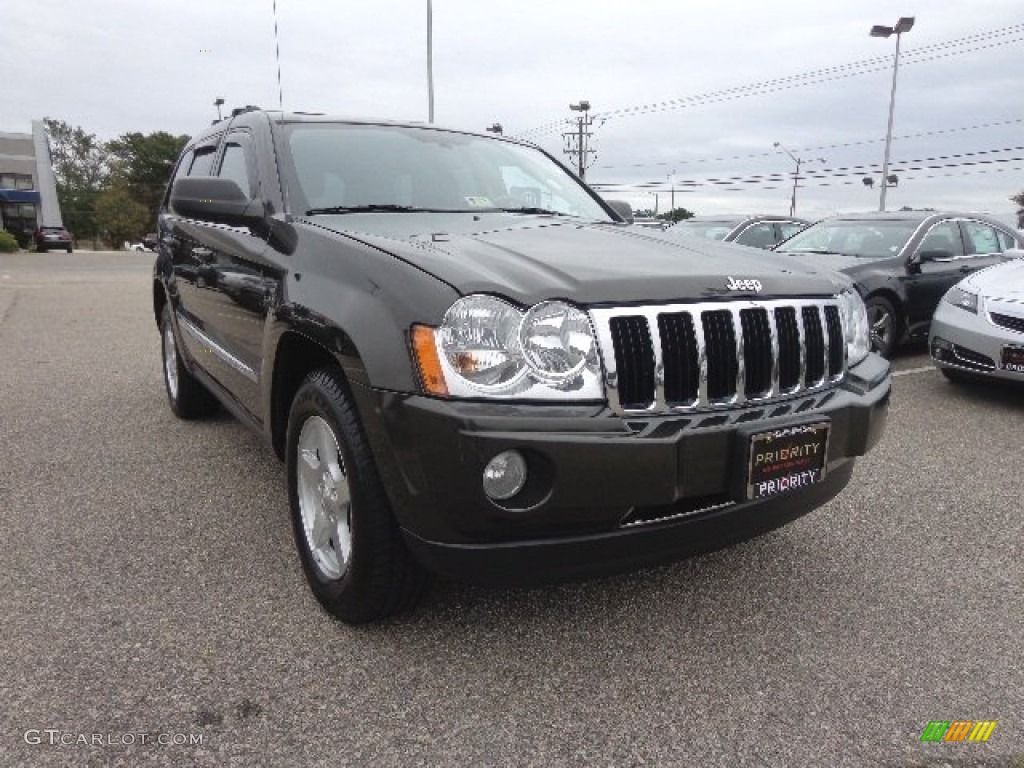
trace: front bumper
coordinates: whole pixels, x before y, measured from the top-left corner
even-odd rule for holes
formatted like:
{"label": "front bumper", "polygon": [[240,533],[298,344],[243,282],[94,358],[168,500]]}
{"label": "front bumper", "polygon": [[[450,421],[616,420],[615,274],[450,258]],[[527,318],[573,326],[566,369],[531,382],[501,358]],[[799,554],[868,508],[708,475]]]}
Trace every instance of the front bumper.
{"label": "front bumper", "polygon": [[940,368],[953,369],[993,378],[1020,382],[1024,381],[1024,373],[1000,368],[1002,349],[1008,345],[1024,347],[1024,334],[994,324],[988,317],[988,307],[982,298],[977,315],[943,301],[939,305],[932,320],[929,336],[929,349],[933,363]]}
{"label": "front bumper", "polygon": [[[523,405],[450,401],[353,387],[370,441],[398,522],[413,553],[430,569],[494,583],[528,583],[617,571],[676,559],[725,546],[773,529],[825,503],[843,489],[851,477],[854,459],[874,447],[884,431],[891,388],[888,363],[873,354],[850,370],[842,385],[830,390],[763,405],[718,412],[622,418],[602,405]],[[746,501],[739,489],[746,469],[741,457],[747,433],[824,420],[831,421],[825,481],[766,500]],[[495,454],[513,448],[527,457],[531,479],[517,501],[503,508],[484,494],[481,482],[484,467]]]}

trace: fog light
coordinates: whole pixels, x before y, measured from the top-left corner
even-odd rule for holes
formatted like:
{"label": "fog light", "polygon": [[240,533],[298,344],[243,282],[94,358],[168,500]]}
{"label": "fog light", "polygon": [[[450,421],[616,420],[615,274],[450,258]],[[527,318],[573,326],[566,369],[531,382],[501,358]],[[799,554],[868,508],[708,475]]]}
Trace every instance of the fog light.
{"label": "fog light", "polygon": [[497,500],[506,500],[518,494],[525,485],[527,473],[526,461],[518,451],[511,450],[501,452],[493,457],[486,466],[483,473],[483,489],[489,498]]}

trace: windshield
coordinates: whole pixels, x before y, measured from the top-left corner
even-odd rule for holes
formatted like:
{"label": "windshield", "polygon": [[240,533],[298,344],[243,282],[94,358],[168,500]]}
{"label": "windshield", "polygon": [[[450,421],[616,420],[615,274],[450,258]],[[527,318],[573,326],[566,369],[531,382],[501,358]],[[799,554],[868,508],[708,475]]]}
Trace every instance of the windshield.
{"label": "windshield", "polygon": [[613,221],[582,185],[542,152],[502,140],[428,128],[376,125],[299,123],[284,126],[295,181],[289,185],[291,208],[308,212],[335,212],[462,211],[506,210],[527,213],[549,213],[602,221]]}
{"label": "windshield", "polygon": [[665,231],[671,234],[699,237],[714,240],[722,240],[741,222],[738,220],[697,221],[680,221]]}
{"label": "windshield", "polygon": [[815,252],[832,253],[867,258],[877,258],[894,257],[900,252],[921,222],[913,220],[834,220],[818,222],[795,235],[777,249],[783,252]]}

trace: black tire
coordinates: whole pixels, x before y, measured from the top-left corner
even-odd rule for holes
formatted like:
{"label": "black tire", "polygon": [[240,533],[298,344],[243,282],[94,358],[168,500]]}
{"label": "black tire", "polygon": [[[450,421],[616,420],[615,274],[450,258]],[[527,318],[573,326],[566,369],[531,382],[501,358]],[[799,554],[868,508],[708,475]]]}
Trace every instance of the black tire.
{"label": "black tire", "polygon": [[[378,620],[413,608],[429,584],[429,576],[406,548],[375,465],[356,409],[339,370],[322,369],[309,373],[293,399],[288,420],[286,451],[288,486],[294,535],[302,566],[314,595],[327,611],[345,623],[355,624]],[[328,539],[317,548],[321,561],[314,554],[313,509],[333,510],[334,521],[327,521],[322,538]],[[326,447],[333,456],[324,456],[320,449],[311,450],[306,428],[334,441]],[[323,478],[313,493],[309,484],[320,472]],[[345,483],[328,480],[328,473],[333,469]],[[336,523],[343,514],[347,524],[344,530]],[[309,529],[305,525],[300,493],[304,502]],[[347,544],[347,560],[338,553]],[[338,502],[347,490],[349,503]],[[327,485],[337,492],[331,497]],[[300,435],[305,449],[300,451]]]}
{"label": "black tire", "polygon": [[69,255],[70,254],[73,252],[73,248],[70,246],[69,245],[66,249],[66,251]]}
{"label": "black tire", "polygon": [[880,296],[870,296],[865,303],[867,310],[871,349],[883,357],[890,358],[895,349],[902,334],[902,328],[899,315],[890,301]]}
{"label": "black tire", "polygon": [[[178,417],[187,420],[192,420],[210,417],[218,411],[220,402],[196,379],[189,372],[184,365],[171,321],[170,304],[164,306],[161,316],[161,342],[162,368],[165,387],[171,409]],[[174,371],[176,377],[172,385],[170,370]]]}

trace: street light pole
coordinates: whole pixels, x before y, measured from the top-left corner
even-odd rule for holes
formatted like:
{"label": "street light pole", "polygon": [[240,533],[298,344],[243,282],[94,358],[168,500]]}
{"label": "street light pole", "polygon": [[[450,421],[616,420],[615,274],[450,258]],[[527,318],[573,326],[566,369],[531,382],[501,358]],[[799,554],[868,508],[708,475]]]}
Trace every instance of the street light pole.
{"label": "street light pole", "polygon": [[432,63],[432,0],[427,0],[427,66],[428,88],[428,123],[434,123],[434,89]]}
{"label": "street light pole", "polygon": [[879,208],[879,212],[885,212],[888,181],[895,98],[899,61],[901,34],[911,30],[915,21],[914,17],[901,17],[895,26],[874,25],[871,30],[869,36],[887,38],[896,33],[896,47],[891,88],[881,185]]}

